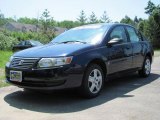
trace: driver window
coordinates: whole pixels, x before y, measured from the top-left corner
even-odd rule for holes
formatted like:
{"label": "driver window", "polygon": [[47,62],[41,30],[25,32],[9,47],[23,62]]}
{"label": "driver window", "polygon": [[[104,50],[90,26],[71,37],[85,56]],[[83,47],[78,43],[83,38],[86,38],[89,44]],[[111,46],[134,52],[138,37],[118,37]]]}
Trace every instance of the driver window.
{"label": "driver window", "polygon": [[113,38],[118,38],[122,39],[124,43],[127,42],[127,37],[126,36],[125,29],[121,26],[117,26],[119,27],[114,28],[111,33],[110,36],[110,40],[115,39]]}

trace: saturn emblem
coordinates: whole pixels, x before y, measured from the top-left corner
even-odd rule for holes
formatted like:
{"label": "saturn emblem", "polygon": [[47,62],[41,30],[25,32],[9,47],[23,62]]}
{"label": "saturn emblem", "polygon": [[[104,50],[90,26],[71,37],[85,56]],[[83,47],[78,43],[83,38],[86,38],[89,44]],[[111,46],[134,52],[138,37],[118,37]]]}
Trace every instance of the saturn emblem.
{"label": "saturn emblem", "polygon": [[20,60],[19,65],[22,65],[24,61],[25,60]]}

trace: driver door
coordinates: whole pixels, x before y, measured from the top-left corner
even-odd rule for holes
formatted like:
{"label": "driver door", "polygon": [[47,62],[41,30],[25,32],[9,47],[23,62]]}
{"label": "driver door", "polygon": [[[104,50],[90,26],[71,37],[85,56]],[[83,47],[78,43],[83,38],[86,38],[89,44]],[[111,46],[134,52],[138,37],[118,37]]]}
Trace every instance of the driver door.
{"label": "driver door", "polygon": [[122,41],[121,43],[114,44],[110,46],[108,46],[109,53],[108,58],[108,74],[111,74],[117,72],[123,71],[131,68],[132,64],[132,46],[130,42],[128,41],[125,30],[123,26],[118,26],[114,28],[111,32],[109,37],[109,41],[116,38],[119,39],[123,40]]}

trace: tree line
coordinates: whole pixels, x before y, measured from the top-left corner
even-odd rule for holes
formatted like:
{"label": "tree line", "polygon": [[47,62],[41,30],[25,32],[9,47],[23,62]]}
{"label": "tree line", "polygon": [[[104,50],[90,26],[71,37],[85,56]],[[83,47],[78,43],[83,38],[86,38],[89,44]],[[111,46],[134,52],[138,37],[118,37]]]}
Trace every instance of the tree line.
{"label": "tree line", "polygon": [[148,3],[146,7],[145,8],[145,12],[148,16],[148,19],[137,18],[137,16],[133,19],[129,18],[131,17],[126,16],[119,22],[123,23],[130,24],[135,27],[149,39],[152,43],[154,48],[160,48],[160,4],[156,5],[153,2],[149,1],[148,2]]}
{"label": "tree line", "polygon": [[[39,40],[43,43],[47,43],[54,37],[55,37],[54,31],[50,31],[49,27],[50,28],[59,27],[70,29],[81,25],[99,23],[108,23],[113,21],[108,17],[108,16],[106,11],[103,12],[101,17],[99,19],[93,11],[89,16],[86,15],[84,10],[81,11],[79,15],[76,19],[76,21],[67,20],[61,21],[57,21],[51,16],[49,11],[46,8],[39,18],[31,18],[23,17],[16,20],[17,19],[9,18],[5,18],[4,14],[0,12],[0,26],[2,26],[8,22],[15,22],[28,24],[32,24],[38,26],[42,30],[38,32],[12,32],[4,30],[0,30],[0,49],[6,49],[10,48],[11,45],[16,43],[15,41],[21,40],[31,39],[35,39]],[[138,18],[136,15],[134,19],[131,19],[129,16],[125,16],[125,17],[121,19],[120,23],[124,23],[129,24],[135,27],[147,37],[152,43],[155,49],[156,48],[160,48],[160,4],[156,5],[153,2],[149,1],[148,2],[147,6],[143,9],[145,9],[145,13],[148,15],[148,19],[146,19]],[[9,43],[7,41],[13,41],[15,42],[10,42],[10,43],[11,44],[7,45]],[[5,44],[8,48],[4,48]],[[3,39],[5,38],[6,40]],[[9,39],[14,39],[12,40]]]}
{"label": "tree line", "polygon": [[45,9],[40,18],[32,18],[22,17],[16,20],[12,18],[5,18],[3,14],[4,13],[0,13],[0,25],[3,25],[8,22],[16,22],[28,24],[41,25],[43,25],[45,27],[49,26],[56,27],[63,27],[68,29],[78,26],[87,24],[102,23],[107,23],[111,22],[111,21],[108,16],[106,11],[105,10],[99,20],[98,18],[93,11],[90,16],[87,19],[87,17],[84,10],[81,11],[79,16],[78,17],[76,21],[67,20],[61,21],[55,21],[52,16],[51,18],[50,12],[46,9]]}

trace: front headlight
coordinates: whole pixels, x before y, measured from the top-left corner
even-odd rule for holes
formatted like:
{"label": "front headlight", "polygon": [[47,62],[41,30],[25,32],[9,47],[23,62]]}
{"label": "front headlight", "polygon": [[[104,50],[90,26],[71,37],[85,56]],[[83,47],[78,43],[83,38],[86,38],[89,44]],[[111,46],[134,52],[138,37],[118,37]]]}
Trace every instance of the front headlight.
{"label": "front headlight", "polygon": [[12,55],[9,60],[9,63],[11,63],[14,57]]}
{"label": "front headlight", "polygon": [[38,68],[46,68],[53,67],[62,66],[63,65],[70,64],[72,60],[72,57],[61,57],[59,58],[42,58],[38,63]]}
{"label": "front headlight", "polygon": [[9,59],[9,60],[6,64],[9,66],[13,59],[13,57],[12,55]]}

